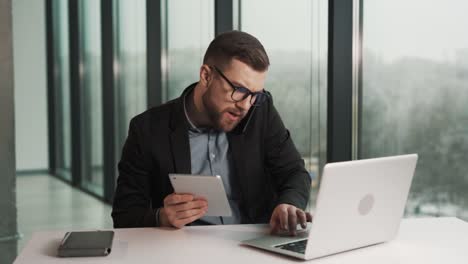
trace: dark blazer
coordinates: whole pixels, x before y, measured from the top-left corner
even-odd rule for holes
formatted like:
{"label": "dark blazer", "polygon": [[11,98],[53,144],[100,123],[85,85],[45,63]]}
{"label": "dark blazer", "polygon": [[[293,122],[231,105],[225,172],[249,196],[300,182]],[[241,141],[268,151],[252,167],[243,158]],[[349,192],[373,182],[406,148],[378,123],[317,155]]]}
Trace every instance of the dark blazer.
{"label": "dark blazer", "polygon": [[[155,212],[157,208],[162,207],[164,198],[174,192],[168,177],[168,173],[191,173],[191,163],[188,131],[189,125],[184,112],[182,97],[194,88],[194,83],[184,91],[181,97],[149,110],[133,118],[130,123],[128,137],[123,148],[121,160],[118,165],[119,175],[113,205],[112,215],[115,227],[140,227],[155,226]],[[241,219],[242,223],[264,223],[268,222],[274,207],[283,202],[304,209],[309,198],[310,178],[304,167],[304,162],[294,145],[270,97],[263,105],[251,108],[248,114],[235,129],[227,134],[234,170],[232,176],[239,187]]]}

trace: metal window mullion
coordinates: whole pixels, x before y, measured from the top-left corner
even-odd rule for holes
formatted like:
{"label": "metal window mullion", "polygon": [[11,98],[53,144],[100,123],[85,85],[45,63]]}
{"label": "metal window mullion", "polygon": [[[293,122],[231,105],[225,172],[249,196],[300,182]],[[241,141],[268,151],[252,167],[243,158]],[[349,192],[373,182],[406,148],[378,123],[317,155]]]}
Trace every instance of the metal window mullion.
{"label": "metal window mullion", "polygon": [[[0,222],[0,241],[2,248],[2,255],[0,255],[0,262],[11,263],[15,260],[17,249],[17,243],[11,242],[18,238],[18,222],[16,201],[17,201],[15,193],[17,188],[16,186],[15,163],[15,130],[14,126],[15,110],[14,81],[13,39],[13,14],[12,9],[13,1],[8,0],[0,2],[0,30],[1,34],[0,61],[0,168],[2,183],[0,186],[1,199],[0,208],[1,213]],[[11,241],[9,244],[3,242]]]}
{"label": "metal window mullion", "polygon": [[[232,30],[234,29],[233,12],[233,0],[214,0],[215,8],[215,36],[223,32]],[[239,3],[239,7],[240,9],[240,5]],[[238,22],[240,21],[239,19]]]}
{"label": "metal window mullion", "polygon": [[82,146],[82,135],[81,114],[82,104],[80,68],[81,61],[80,56],[80,43],[79,28],[78,5],[79,0],[69,0],[69,38],[70,60],[70,79],[71,127],[71,136],[72,142],[71,146],[72,152],[72,186],[79,186],[82,181],[83,166],[82,153],[83,153]]}
{"label": "metal window mullion", "polygon": [[360,114],[359,116],[361,102],[360,98],[361,92],[361,79],[360,77],[362,73],[361,66],[362,68],[362,37],[361,33],[362,31],[361,14],[362,0],[353,0],[353,31],[352,46],[353,50],[352,85],[352,154],[351,159],[355,160],[358,159],[359,145],[359,127]]}
{"label": "metal window mullion", "polygon": [[147,53],[146,51],[147,57],[147,100],[148,108],[159,105],[164,102],[166,97],[167,77],[167,6],[167,0],[146,0],[146,7]]}
{"label": "metal window mullion", "polygon": [[356,61],[355,65],[356,69],[354,77],[356,79],[354,90],[355,91],[354,96],[357,101],[355,105],[355,111],[353,112],[355,116],[355,121],[354,126],[353,133],[355,133],[354,151],[354,155],[353,159],[359,159],[361,156],[361,151],[360,144],[361,140],[362,116],[362,103],[363,69],[363,4],[364,0],[354,0],[360,5],[356,8],[355,17],[356,25],[354,34],[355,44],[355,49],[357,56],[355,57]]}
{"label": "metal window mullion", "polygon": [[56,102],[57,98],[55,88],[55,71],[56,63],[54,53],[54,38],[53,15],[53,5],[52,0],[46,0],[45,4],[46,12],[46,44],[47,74],[47,101],[48,123],[48,132],[49,144],[48,148],[49,154],[49,174],[55,174],[57,165],[56,160],[57,147],[56,136],[56,132],[58,127],[58,123],[55,115],[56,111]]}
{"label": "metal window mullion", "polygon": [[328,80],[327,119],[327,162],[333,162],[351,160],[353,155],[353,49],[353,26],[355,22],[353,18],[353,7],[354,1],[329,0],[329,21]]}
{"label": "metal window mullion", "polygon": [[102,69],[102,108],[103,132],[102,136],[103,140],[103,195],[104,200],[108,202],[112,202],[115,187],[116,167],[116,126],[116,102],[114,82],[114,44],[113,17],[113,0],[101,0],[101,39]]}

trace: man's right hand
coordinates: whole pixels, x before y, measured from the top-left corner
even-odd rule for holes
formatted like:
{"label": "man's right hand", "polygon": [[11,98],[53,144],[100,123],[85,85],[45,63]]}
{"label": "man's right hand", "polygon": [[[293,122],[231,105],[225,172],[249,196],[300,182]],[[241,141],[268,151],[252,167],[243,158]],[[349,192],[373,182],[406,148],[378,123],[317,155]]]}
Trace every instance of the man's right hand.
{"label": "man's right hand", "polygon": [[174,193],[167,196],[164,200],[164,206],[159,212],[160,226],[181,228],[187,224],[192,222],[204,216],[208,209],[208,205],[206,200],[202,198],[196,198],[190,194],[178,194]]}

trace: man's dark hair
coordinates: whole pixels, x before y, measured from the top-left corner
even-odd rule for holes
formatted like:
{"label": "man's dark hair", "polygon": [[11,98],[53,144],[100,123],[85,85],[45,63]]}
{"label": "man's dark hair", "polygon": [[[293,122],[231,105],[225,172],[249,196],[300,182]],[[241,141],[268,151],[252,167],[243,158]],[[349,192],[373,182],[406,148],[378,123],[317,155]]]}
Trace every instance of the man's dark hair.
{"label": "man's dark hair", "polygon": [[220,67],[223,67],[230,63],[231,59],[235,58],[245,63],[257,71],[262,72],[268,69],[269,65],[269,59],[263,46],[257,38],[247,33],[239,31],[228,31],[220,34],[212,41],[208,47],[204,57],[203,64],[216,65]]}

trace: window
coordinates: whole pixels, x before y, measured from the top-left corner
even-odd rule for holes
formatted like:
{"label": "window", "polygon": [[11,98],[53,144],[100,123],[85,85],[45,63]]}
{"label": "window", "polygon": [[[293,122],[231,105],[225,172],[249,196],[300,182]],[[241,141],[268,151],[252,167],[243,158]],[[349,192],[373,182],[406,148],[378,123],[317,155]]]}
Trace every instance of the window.
{"label": "window", "polygon": [[325,104],[325,98],[327,75],[327,39],[328,30],[327,21],[328,5],[327,1],[311,1],[307,0],[295,1],[285,1],[258,0],[254,1],[243,1],[241,7],[241,29],[257,37],[263,44],[270,58],[271,64],[267,78],[265,90],[272,92],[275,105],[279,112],[286,127],[290,130],[294,142],[306,163],[306,167],[314,180],[312,186],[317,186],[316,181],[319,170],[319,157],[323,156],[326,141],[323,137],[326,125],[324,117],[326,109]]}
{"label": "window", "polygon": [[80,75],[81,81],[82,111],[81,115],[82,137],[83,165],[82,184],[84,188],[100,196],[103,195],[103,133],[102,96],[102,68],[101,45],[101,10],[100,1],[88,0],[79,1],[80,43]]}
{"label": "window", "polygon": [[363,30],[363,71],[360,157],[365,158],[410,153],[419,153],[419,159],[406,211],[407,215],[440,215],[457,216],[468,220],[468,165],[467,161],[468,145],[468,39],[466,32],[468,21],[465,12],[468,8],[468,2],[453,0],[446,1],[406,0],[393,1],[373,0],[364,2]]}
{"label": "window", "polygon": [[199,0],[195,1],[187,0],[171,0],[167,2],[167,26],[166,30],[167,34],[168,62],[168,83],[167,100],[173,99],[179,96],[186,87],[199,80],[199,71],[202,64],[204,54],[209,44],[214,37],[214,0]]}
{"label": "window", "polygon": [[114,28],[114,35],[115,63],[114,69],[115,79],[115,89],[117,104],[115,117],[117,124],[116,138],[117,142],[116,150],[119,158],[127,135],[130,119],[140,113],[146,110],[147,106],[146,53],[146,0],[120,0],[114,2],[113,10]]}
{"label": "window", "polygon": [[56,123],[54,126],[56,138],[55,151],[56,151],[55,170],[58,176],[68,181],[71,181],[71,126],[70,91],[70,64],[68,18],[68,1],[55,0],[53,3],[53,13],[54,49],[54,79],[53,79],[55,90],[55,107]]}

